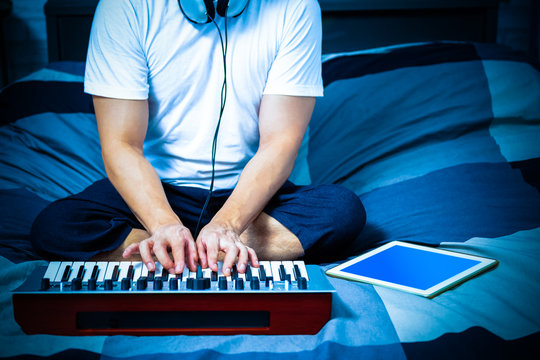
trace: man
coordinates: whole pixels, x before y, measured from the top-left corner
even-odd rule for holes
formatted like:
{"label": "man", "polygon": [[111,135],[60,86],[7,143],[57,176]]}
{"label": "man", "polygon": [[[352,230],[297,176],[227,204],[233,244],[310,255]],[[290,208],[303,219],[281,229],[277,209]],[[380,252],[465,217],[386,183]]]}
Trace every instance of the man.
{"label": "man", "polygon": [[[121,251],[124,258],[139,254],[150,271],[155,270],[155,258],[172,273],[180,273],[186,264],[192,271],[199,264],[217,271],[218,255],[223,254],[223,273],[228,276],[235,261],[239,272],[245,272],[247,264],[258,267],[258,259],[291,259],[305,255],[315,257],[337,250],[343,242],[354,239],[364,225],[365,215],[361,202],[352,192],[334,185],[299,187],[287,182],[315,104],[315,97],[322,96],[321,63],[321,26],[320,11],[316,0],[245,0],[239,15],[234,17],[210,16],[211,24],[195,24],[177,0],[101,0],[95,14],[87,61],[84,90],[93,95],[104,163],[109,180],[98,181],[81,193],[53,203],[37,218],[32,230],[33,245],[47,256],[87,259],[103,251]],[[197,235],[197,222],[213,182],[214,188]],[[211,148],[214,140],[216,144],[214,159]],[[219,0],[218,8],[228,1]],[[218,120],[221,124],[215,139]],[[219,42],[225,38],[223,49]]]}

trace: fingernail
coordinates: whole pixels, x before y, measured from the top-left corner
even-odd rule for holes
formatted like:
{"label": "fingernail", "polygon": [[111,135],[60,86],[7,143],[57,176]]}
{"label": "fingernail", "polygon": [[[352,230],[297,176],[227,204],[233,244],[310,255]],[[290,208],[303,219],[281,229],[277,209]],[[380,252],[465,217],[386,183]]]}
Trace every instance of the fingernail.
{"label": "fingernail", "polygon": [[225,274],[226,276],[230,275],[231,268],[230,270],[230,268],[226,268],[225,270]]}
{"label": "fingernail", "polygon": [[152,263],[147,263],[146,265],[148,269],[148,271],[153,271],[153,268]]}
{"label": "fingernail", "polygon": [[247,267],[243,264],[239,264],[241,265],[238,265],[238,271],[240,272],[244,272],[246,268]]}

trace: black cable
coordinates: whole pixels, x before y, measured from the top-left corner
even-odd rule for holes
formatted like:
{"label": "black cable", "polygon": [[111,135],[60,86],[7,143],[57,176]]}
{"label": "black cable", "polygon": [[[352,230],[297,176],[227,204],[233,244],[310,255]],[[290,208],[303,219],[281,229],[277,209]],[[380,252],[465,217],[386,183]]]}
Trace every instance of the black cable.
{"label": "black cable", "polygon": [[197,223],[194,235],[195,239],[197,238],[199,231],[202,219],[205,213],[210,200],[211,199],[214,185],[215,175],[215,162],[217,147],[217,142],[219,130],[225,106],[227,95],[227,77],[226,70],[227,40],[228,42],[227,33],[227,16],[224,17],[225,35],[225,43],[220,29],[214,18],[211,19],[218,32],[222,49],[224,73],[224,78],[221,90],[220,98],[220,111],[218,120],[212,143],[211,160],[212,167],[211,180],[209,192],[202,209]]}

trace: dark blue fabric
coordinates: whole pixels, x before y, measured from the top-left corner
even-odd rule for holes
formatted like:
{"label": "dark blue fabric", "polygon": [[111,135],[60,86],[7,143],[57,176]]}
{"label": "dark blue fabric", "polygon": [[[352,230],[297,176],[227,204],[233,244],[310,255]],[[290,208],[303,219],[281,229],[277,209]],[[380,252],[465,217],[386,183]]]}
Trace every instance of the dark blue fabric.
{"label": "dark blue fabric", "polygon": [[60,62],[54,62],[47,65],[47,69],[49,69],[66,73],[80,76],[84,76],[85,68],[85,62],[69,61],[62,61]]}
{"label": "dark blue fabric", "polygon": [[433,172],[424,176],[374,190],[361,196],[368,215],[368,221],[364,230],[357,241],[357,246],[361,248],[367,244],[375,245],[395,240],[437,245],[443,242],[462,242],[474,237],[484,237],[493,238],[511,234],[518,231],[540,227],[540,194],[536,189],[524,182],[519,170],[513,169],[506,163],[497,164],[477,163],[457,166]]}
{"label": "dark blue fabric", "polygon": [[480,60],[475,48],[474,44],[462,43],[458,44],[448,43],[432,43],[420,45],[394,49],[390,52],[375,53],[371,53],[338,57],[324,62],[322,67],[323,77],[323,82],[325,87],[335,81],[345,79],[352,78],[408,67],[415,67],[445,63],[476,60]]}
{"label": "dark blue fabric", "polygon": [[47,206],[49,202],[42,199],[36,195],[23,188],[5,189],[0,190],[0,217],[1,221],[0,230],[0,255],[16,263],[24,261],[39,259],[31,245],[29,237],[31,224],[40,211]]}
{"label": "dark blue fabric", "polygon": [[83,82],[49,81],[24,81],[14,83],[3,89],[0,95],[0,125],[4,125],[25,117],[37,114],[49,112],[60,113],[94,113],[93,103],[91,96],[83,92]]}
{"label": "dark blue fabric", "polygon": [[[118,247],[128,235],[132,228],[144,229],[107,178],[93,184],[80,193],[54,202],[39,214],[32,227],[31,238],[35,249],[47,259],[74,259],[87,260],[101,251],[109,251]],[[344,243],[352,241],[360,232],[365,222],[365,212],[359,199],[353,192],[336,185],[298,187],[288,181],[270,201],[264,212],[273,217],[285,226],[299,238],[305,250],[306,260],[328,259],[347,256],[341,252]],[[164,183],[164,189],[169,202],[184,224],[194,233],[199,215],[208,194],[207,190],[190,187],[179,187]],[[214,192],[202,224],[207,224],[224,203],[233,190],[219,190]]]}

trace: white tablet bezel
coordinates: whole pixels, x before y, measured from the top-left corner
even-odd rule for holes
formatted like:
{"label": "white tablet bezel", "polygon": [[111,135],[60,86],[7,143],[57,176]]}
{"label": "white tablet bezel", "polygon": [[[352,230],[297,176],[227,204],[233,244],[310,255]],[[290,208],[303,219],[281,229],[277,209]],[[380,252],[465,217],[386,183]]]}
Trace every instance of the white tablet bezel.
{"label": "white tablet bezel", "polygon": [[[431,298],[450,288],[467,280],[486,270],[490,269],[498,264],[497,260],[493,259],[436,248],[399,241],[393,241],[357,257],[326,271],[327,275],[334,277],[363,282],[395,289],[426,297]],[[438,253],[454,257],[479,261],[479,263],[470,268],[447,279],[425,290],[385,281],[370,277],[361,276],[356,274],[342,271],[344,269],[356,263],[371,257],[394,246],[400,246],[407,247],[429,252]]]}

